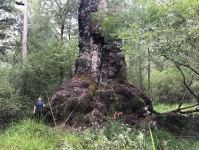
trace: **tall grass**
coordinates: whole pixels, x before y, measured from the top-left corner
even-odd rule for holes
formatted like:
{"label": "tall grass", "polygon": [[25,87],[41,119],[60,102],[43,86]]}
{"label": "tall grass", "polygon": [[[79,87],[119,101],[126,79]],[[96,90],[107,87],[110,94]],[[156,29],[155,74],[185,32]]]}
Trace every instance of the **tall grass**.
{"label": "tall grass", "polygon": [[149,125],[149,131],[151,139],[152,145],[152,149],[155,150],[156,150],[156,148],[154,140],[153,134]]}
{"label": "tall grass", "polygon": [[102,129],[94,130],[89,129],[85,131],[77,132],[60,131],[54,128],[48,127],[42,123],[39,123],[33,120],[28,119],[8,129],[0,134],[0,150],[155,150],[153,149],[160,150],[197,150],[199,143],[198,141],[191,140],[177,139],[171,134],[161,130],[153,131],[149,132],[149,130],[139,130],[131,128],[126,125],[116,122],[111,123]]}
{"label": "tall grass", "polygon": [[52,128],[46,126],[42,123],[39,123],[33,120],[28,119],[12,127],[0,134],[0,150],[55,150],[59,141],[61,140],[62,134],[56,130]]}

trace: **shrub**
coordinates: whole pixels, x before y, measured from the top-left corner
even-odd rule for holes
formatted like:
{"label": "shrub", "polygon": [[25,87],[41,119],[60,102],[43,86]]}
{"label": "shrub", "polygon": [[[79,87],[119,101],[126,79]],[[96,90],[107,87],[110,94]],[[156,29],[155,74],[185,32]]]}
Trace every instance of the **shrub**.
{"label": "shrub", "polygon": [[14,117],[12,116],[17,116],[19,111],[21,107],[21,103],[18,97],[15,93],[14,89],[10,82],[8,81],[8,77],[9,69],[4,68],[0,68],[0,84],[1,82],[0,91],[0,123],[2,126],[3,122],[5,123],[9,123]]}
{"label": "shrub", "polygon": [[[182,100],[185,90],[186,90],[184,84],[183,86],[183,81],[181,75],[176,69],[172,68],[167,68],[162,71],[160,71],[153,69],[152,72],[152,88],[153,96],[156,101],[156,102],[171,103],[176,103]],[[184,100],[185,102],[189,102],[191,99],[189,92],[187,92],[187,94]]]}

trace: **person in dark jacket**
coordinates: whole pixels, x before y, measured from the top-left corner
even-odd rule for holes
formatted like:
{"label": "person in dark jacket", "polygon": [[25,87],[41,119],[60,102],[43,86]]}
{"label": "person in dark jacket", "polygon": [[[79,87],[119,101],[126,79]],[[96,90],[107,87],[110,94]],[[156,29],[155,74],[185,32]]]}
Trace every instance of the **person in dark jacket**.
{"label": "person in dark jacket", "polygon": [[43,110],[45,106],[45,104],[41,98],[42,97],[39,97],[34,106],[33,112],[35,115],[37,119],[42,119],[43,115]]}

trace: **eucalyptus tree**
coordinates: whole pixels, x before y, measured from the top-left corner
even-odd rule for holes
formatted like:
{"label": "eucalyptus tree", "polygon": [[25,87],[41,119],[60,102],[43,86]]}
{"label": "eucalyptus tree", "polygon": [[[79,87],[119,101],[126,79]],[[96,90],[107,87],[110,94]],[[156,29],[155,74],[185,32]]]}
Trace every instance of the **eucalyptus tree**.
{"label": "eucalyptus tree", "polygon": [[136,118],[142,116],[145,112],[144,108],[146,105],[149,111],[154,112],[151,101],[144,93],[128,82],[127,78],[126,65],[124,56],[121,52],[122,45],[120,40],[113,36],[102,34],[100,18],[96,17],[101,13],[108,13],[108,0],[81,0],[78,13],[79,33],[79,55],[76,62],[76,70],[73,78],[63,82],[58,88],[52,98],[52,103],[53,111],[58,122],[59,121],[64,121],[64,123],[68,123],[77,127],[83,125],[90,126],[96,124],[94,123],[100,124],[108,118],[107,116],[115,118],[118,113],[123,114],[126,118],[129,114]]}

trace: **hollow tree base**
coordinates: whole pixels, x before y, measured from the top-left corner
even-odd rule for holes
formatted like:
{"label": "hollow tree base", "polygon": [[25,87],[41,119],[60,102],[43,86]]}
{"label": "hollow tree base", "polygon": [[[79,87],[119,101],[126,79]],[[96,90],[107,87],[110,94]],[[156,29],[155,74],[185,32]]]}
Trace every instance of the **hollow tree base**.
{"label": "hollow tree base", "polygon": [[[140,98],[140,94],[138,89],[131,85],[127,83],[121,83],[114,81],[107,85],[98,84],[94,81],[88,76],[82,76],[76,76],[70,80],[66,81],[61,85],[59,87],[56,93],[54,94],[52,103],[53,109],[54,114],[57,121],[66,123],[70,125],[75,127],[82,126],[91,126],[94,124],[100,124],[108,119],[112,118],[114,120],[122,118],[127,118],[131,115],[143,117],[146,112],[144,109],[146,103]],[[128,123],[132,123],[134,121],[128,121],[127,119]]]}

